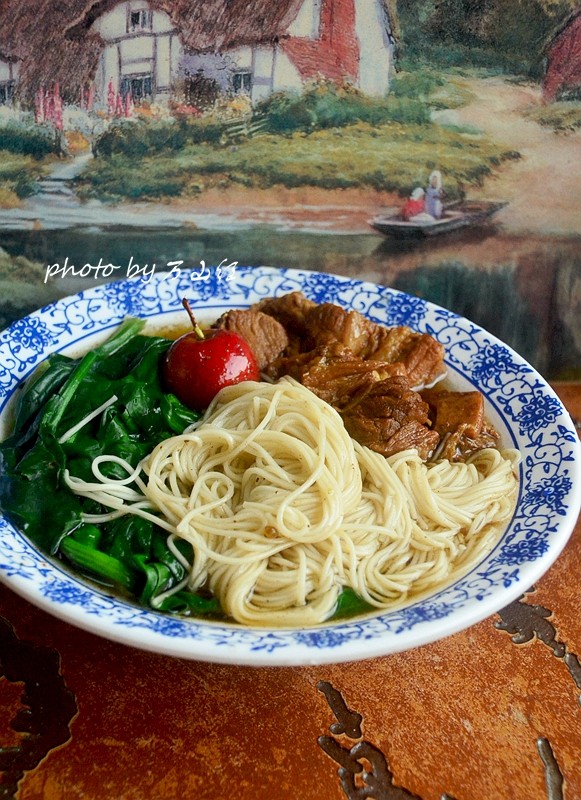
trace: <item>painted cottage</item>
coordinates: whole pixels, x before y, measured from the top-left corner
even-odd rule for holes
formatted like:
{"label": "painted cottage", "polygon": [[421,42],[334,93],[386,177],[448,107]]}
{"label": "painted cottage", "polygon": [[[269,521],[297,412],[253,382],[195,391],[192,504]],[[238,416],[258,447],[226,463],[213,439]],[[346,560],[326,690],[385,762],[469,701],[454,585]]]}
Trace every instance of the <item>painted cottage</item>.
{"label": "painted cottage", "polygon": [[581,97],[581,6],[567,17],[554,33],[545,48],[546,63],[543,84],[543,98],[549,102],[562,98]]}
{"label": "painted cottage", "polygon": [[17,59],[0,55],[0,105],[6,105],[11,103],[14,97],[18,78],[19,66]]}
{"label": "painted cottage", "polygon": [[135,102],[146,99],[156,100],[169,96],[172,85],[172,77],[176,75],[182,52],[180,37],[168,14],[152,8],[147,3],[123,2],[115,6],[94,21],[92,28],[103,40],[104,46],[95,77],[97,95],[105,98],[110,90],[125,97],[129,93]]}
{"label": "painted cottage", "polygon": [[102,48],[95,76],[96,93],[103,101],[111,91],[138,102],[144,99],[164,103],[177,94],[195,103],[213,99],[219,92],[246,93],[255,102],[274,92],[299,89],[308,80],[318,76],[337,81],[346,79],[364,92],[375,96],[387,93],[392,68],[394,40],[391,32],[388,8],[384,0],[254,0],[225,0],[192,4],[188,2],[163,3],[144,0],[109,1],[97,0],[68,28],[67,37],[76,38],[86,35],[101,40]]}

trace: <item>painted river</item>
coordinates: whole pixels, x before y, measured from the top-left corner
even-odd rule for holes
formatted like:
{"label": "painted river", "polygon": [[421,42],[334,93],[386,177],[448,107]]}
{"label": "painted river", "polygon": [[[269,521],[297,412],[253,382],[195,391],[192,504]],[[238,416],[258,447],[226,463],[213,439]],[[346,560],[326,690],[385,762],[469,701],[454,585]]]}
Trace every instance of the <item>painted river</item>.
{"label": "painted river", "polygon": [[[510,235],[494,225],[416,242],[396,242],[371,232],[341,234],[283,229],[271,226],[249,225],[229,229],[225,224],[211,228],[115,226],[112,219],[107,228],[87,226],[50,230],[18,229],[5,225],[0,231],[0,247],[12,257],[22,256],[40,266],[36,281],[27,280],[27,291],[17,304],[0,300],[3,324],[49,300],[77,291],[101,280],[66,277],[43,283],[47,265],[60,264],[110,263],[120,266],[119,277],[124,277],[129,262],[163,270],[170,261],[184,261],[184,266],[215,265],[221,262],[296,267],[347,275],[385,284],[423,297],[471,319],[513,347],[549,379],[581,377],[581,243],[580,237],[528,236]],[[10,276],[0,276],[0,290],[5,298],[18,289],[18,271],[12,268]]]}

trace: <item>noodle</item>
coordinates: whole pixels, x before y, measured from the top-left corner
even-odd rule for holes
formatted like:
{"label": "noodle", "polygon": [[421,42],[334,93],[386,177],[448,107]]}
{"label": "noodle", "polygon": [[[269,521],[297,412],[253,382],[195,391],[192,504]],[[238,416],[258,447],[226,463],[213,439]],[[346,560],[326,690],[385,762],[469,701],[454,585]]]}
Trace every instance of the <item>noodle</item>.
{"label": "noodle", "polygon": [[[386,458],[351,440],[337,411],[293,379],[286,377],[275,383],[243,382],[220,391],[201,420],[184,433],[161,442],[141,465],[147,481],[134,474],[120,482],[106,478],[95,464],[96,483],[88,484],[68,475],[67,480],[73,491],[94,497],[114,513],[138,513],[151,519],[157,513],[171,540],[182,539],[192,544],[194,556],[186,586],[191,592],[206,586],[217,596],[225,613],[240,623],[255,625],[300,626],[321,623],[333,613],[341,589],[350,587],[369,604],[385,610],[444,586],[479,562],[497,540],[514,507],[517,486],[514,470],[519,458],[517,451],[480,450],[466,463],[442,462],[426,465],[412,449]],[[129,489],[132,481],[140,491]]]}

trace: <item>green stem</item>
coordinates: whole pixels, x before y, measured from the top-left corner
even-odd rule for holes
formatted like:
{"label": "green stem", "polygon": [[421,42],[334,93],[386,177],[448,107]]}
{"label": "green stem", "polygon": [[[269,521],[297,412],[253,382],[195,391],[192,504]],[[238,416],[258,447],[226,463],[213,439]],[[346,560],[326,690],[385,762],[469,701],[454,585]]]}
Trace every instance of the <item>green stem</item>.
{"label": "green stem", "polygon": [[135,576],[121,561],[92,547],[74,540],[71,536],[67,536],[61,541],[60,548],[67,559],[80,568],[90,572],[94,575],[111,582],[128,590],[133,590],[135,585]]}
{"label": "green stem", "polygon": [[53,396],[46,405],[46,409],[41,424],[44,431],[50,433],[56,437],[56,429],[74,395],[86,376],[88,375],[96,361],[114,354],[128,343],[144,327],[145,321],[128,317],[121,325],[113,335],[99,347],[85,355],[60,390],[58,394]]}

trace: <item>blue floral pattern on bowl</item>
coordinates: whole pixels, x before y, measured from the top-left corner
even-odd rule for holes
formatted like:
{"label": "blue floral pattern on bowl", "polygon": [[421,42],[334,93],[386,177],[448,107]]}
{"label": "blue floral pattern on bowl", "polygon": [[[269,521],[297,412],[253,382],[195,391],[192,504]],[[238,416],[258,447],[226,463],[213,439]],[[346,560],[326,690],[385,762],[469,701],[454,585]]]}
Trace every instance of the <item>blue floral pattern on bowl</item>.
{"label": "blue floral pattern on bowl", "polygon": [[148,280],[124,280],[90,289],[39,310],[0,334],[0,420],[7,430],[11,400],[18,386],[50,352],[91,345],[91,336],[104,336],[127,315],[139,316],[164,325],[179,310],[184,296],[211,315],[229,307],[246,307],[264,297],[298,291],[317,302],[332,302],[360,311],[378,323],[408,326],[434,336],[446,347],[446,362],[452,377],[466,387],[476,387],[485,394],[488,412],[509,446],[517,447],[522,454],[519,500],[515,515],[499,543],[484,561],[463,578],[426,599],[388,613],[302,630],[264,630],[171,617],[130,604],[80,580],[36,550],[4,517],[0,517],[0,578],[23,596],[61,618],[101,635],[135,646],[182,657],[245,664],[307,664],[349,660],[386,654],[438,639],[477,622],[512,601],[535,582],[559,555],[575,525],[581,500],[580,446],[572,421],[549,386],[522,358],[471,322],[419,298],[381,286],[329,274],[287,269],[238,267],[233,272],[207,268],[155,275]]}

